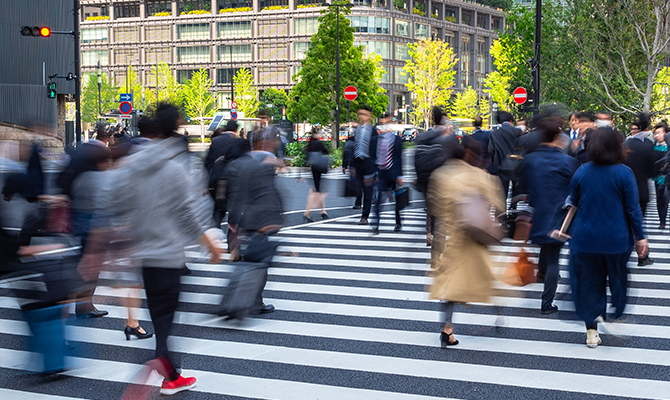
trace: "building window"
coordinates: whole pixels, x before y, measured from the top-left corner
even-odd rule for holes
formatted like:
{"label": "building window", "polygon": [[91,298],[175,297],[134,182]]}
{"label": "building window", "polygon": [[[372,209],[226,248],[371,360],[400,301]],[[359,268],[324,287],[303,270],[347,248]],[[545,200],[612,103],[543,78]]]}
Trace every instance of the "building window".
{"label": "building window", "polygon": [[136,65],[140,63],[139,53],[137,49],[133,49],[127,48],[129,49],[116,49],[114,52],[115,64],[126,65],[132,64]]}
{"label": "building window", "polygon": [[318,5],[318,6],[322,5],[323,1],[319,0],[295,0],[295,2],[296,6],[301,5]]}
{"label": "building window", "polygon": [[139,32],[139,26],[120,26],[115,28],[114,29],[114,39],[115,43],[122,42],[122,43],[131,42],[139,42],[140,37]]}
{"label": "building window", "polygon": [[477,41],[477,64],[476,68],[478,73],[485,74],[486,72],[486,60],[488,53],[485,41]]}
{"label": "building window", "polygon": [[502,19],[500,18],[492,18],[492,27],[490,27],[494,30],[501,31],[502,29]]}
{"label": "building window", "polygon": [[392,67],[390,66],[382,66],[383,70],[384,68],[385,73],[382,74],[380,83],[391,83],[392,69]]}
{"label": "building window", "polygon": [[425,1],[423,0],[414,0],[412,13],[416,15],[425,16],[426,16],[426,10]]}
{"label": "building window", "polygon": [[431,9],[432,7],[431,14],[431,18],[438,19],[438,20],[442,19],[441,16],[441,4],[439,4],[431,3]]}
{"label": "building window", "polygon": [[310,42],[295,42],[294,45],[294,58],[297,59],[305,59],[310,46]]}
{"label": "building window", "polygon": [[188,63],[195,63],[210,62],[210,46],[197,46],[195,47],[181,47],[177,48],[177,62]]}
{"label": "building window", "polygon": [[415,23],[415,39],[419,40],[422,39],[426,39],[430,38],[430,26],[425,24]]}
{"label": "building window", "polygon": [[108,6],[104,5],[100,6],[89,5],[85,5],[81,7],[81,13],[80,13],[82,21],[99,19],[99,17],[104,17],[109,18],[109,10]]}
{"label": "building window", "polygon": [[258,67],[259,75],[259,84],[267,84],[288,83],[287,75],[288,75],[288,67]]}
{"label": "building window", "polygon": [[172,48],[168,47],[154,47],[146,49],[146,63],[151,65],[155,65],[159,63],[166,63],[170,64],[172,57]]}
{"label": "building window", "polygon": [[136,18],[140,17],[140,2],[134,3],[122,3],[114,5],[114,19],[121,18]]}
{"label": "building window", "polygon": [[355,41],[354,44],[356,46],[363,46],[363,53],[368,56],[372,54],[377,54],[386,59],[390,58],[390,42],[368,41]]}
{"label": "building window", "polygon": [[406,61],[410,59],[409,50],[409,48],[407,44],[403,43],[396,43],[395,46],[395,55],[394,60]]}
{"label": "building window", "polygon": [[488,29],[487,23],[488,15],[478,13],[477,16],[477,27],[484,29]]}
{"label": "building window", "polygon": [[108,28],[96,28],[94,29],[82,29],[82,34],[81,39],[82,43],[106,43],[108,40]]}
{"label": "building window", "polygon": [[398,84],[407,84],[409,81],[409,76],[403,72],[403,67],[396,66],[395,69],[395,83]]}
{"label": "building window", "polygon": [[239,68],[219,68],[221,69],[217,69],[217,83],[220,84],[229,84],[234,81],[233,80],[234,75],[241,69]]}
{"label": "building window", "polygon": [[151,25],[145,27],[145,35],[146,41],[171,41],[171,36],[170,27],[167,25]]}
{"label": "building window", "polygon": [[288,60],[288,45],[286,44],[272,43],[274,44],[258,44],[258,61],[273,60]]}
{"label": "building window", "polygon": [[231,62],[252,61],[252,48],[250,44],[244,45],[222,45],[218,46],[218,60],[224,62]]}
{"label": "building window", "polygon": [[259,5],[261,10],[262,10],[269,7],[283,7],[287,8],[288,6],[288,0],[259,0]]}
{"label": "building window", "polygon": [[294,35],[306,35],[310,36],[316,33],[318,30],[319,25],[318,18],[314,17],[315,18],[296,18],[294,21]]}
{"label": "building window", "polygon": [[393,0],[393,2],[394,10],[403,12],[407,13],[407,7],[406,0]]}
{"label": "building window", "polygon": [[82,66],[93,66],[97,65],[98,61],[100,61],[101,65],[109,65],[109,55],[107,50],[93,50],[89,51],[81,51],[82,59]]}
{"label": "building window", "polygon": [[465,88],[471,85],[470,77],[471,45],[471,39],[469,35],[463,35],[461,43],[460,61],[461,65],[461,87]]}
{"label": "building window", "polygon": [[187,14],[193,11],[204,11],[211,12],[211,0],[178,0],[178,10],[179,14]]}
{"label": "building window", "polygon": [[397,20],[396,18],[395,23],[395,36],[411,37],[411,24],[409,21]]}
{"label": "building window", "polygon": [[232,21],[230,22],[222,22],[218,23],[218,38],[246,38],[251,37],[251,21]]}
{"label": "building window", "polygon": [[224,9],[247,8],[253,8],[253,0],[218,0],[218,9],[220,10]]}
{"label": "building window", "polygon": [[446,32],[445,35],[444,41],[453,49],[454,48],[455,38],[453,33],[451,32]]}
{"label": "building window", "polygon": [[159,13],[168,13],[172,16],[172,4],[171,0],[148,0],[146,3],[146,7],[145,11],[147,16],[153,16]]}
{"label": "building window", "polygon": [[390,34],[390,18],[367,16],[350,16],[351,26],[354,28],[355,32],[364,33]]}
{"label": "building window", "polygon": [[[193,73],[200,71],[199,70],[193,69],[189,69],[187,70],[177,70],[177,79],[178,83],[183,84],[185,83],[192,78]],[[206,70],[206,78],[210,77],[209,76],[209,70]]]}
{"label": "building window", "polygon": [[210,27],[209,23],[201,23],[199,24],[193,24],[177,25],[177,39],[182,40],[195,40],[210,39]]}
{"label": "building window", "polygon": [[457,17],[457,13],[459,11],[455,8],[449,7],[445,7],[445,15],[444,19],[449,22],[456,23],[458,22]]}
{"label": "building window", "polygon": [[387,1],[385,0],[352,0],[352,4],[357,7],[364,7],[383,8],[387,8]]}
{"label": "building window", "polygon": [[461,10],[461,24],[470,25],[468,26],[473,26],[473,20],[472,11],[465,10]]}
{"label": "building window", "polygon": [[268,36],[272,37],[281,36],[288,36],[288,25],[286,19],[281,19],[279,20],[258,20],[258,26],[259,36]]}

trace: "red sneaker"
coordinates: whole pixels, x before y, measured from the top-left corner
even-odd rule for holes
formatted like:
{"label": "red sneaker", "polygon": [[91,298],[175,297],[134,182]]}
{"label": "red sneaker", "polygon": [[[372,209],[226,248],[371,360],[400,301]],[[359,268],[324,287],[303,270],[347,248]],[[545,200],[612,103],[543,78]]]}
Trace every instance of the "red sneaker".
{"label": "red sneaker", "polygon": [[165,395],[173,395],[179,392],[191,389],[196,386],[196,377],[191,377],[185,378],[179,374],[179,378],[173,381],[164,380],[160,390],[160,394]]}

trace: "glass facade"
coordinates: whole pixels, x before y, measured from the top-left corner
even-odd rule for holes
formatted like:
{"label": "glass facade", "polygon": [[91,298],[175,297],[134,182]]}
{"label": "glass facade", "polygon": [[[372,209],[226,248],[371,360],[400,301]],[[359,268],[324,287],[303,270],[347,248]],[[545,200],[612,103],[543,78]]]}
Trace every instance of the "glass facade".
{"label": "glass facade", "polygon": [[461,48],[460,56],[461,72],[461,88],[469,87],[471,84],[470,73],[471,69],[470,65],[471,57],[471,39],[469,35],[462,35]]}
{"label": "glass facade", "polygon": [[228,9],[241,8],[253,8],[253,0],[219,0],[217,4],[218,4],[218,10]]}
{"label": "glass facade", "polygon": [[390,66],[382,66],[383,70],[384,68],[385,73],[382,74],[381,79],[381,83],[391,83],[392,79],[392,67]]}
{"label": "glass facade", "polygon": [[288,0],[259,0],[259,5],[261,10],[271,7],[283,7],[288,8]]}
{"label": "glass facade", "polygon": [[221,68],[217,69],[217,78],[216,82],[219,84],[230,84],[233,80],[234,75],[239,71],[239,68]]}
{"label": "glass facade", "polygon": [[218,36],[220,38],[250,38],[252,35],[251,25],[251,21],[231,21],[229,22],[221,22],[217,24]]}
{"label": "glass facade", "polygon": [[81,43],[106,43],[108,40],[108,28],[96,28],[94,29],[82,29],[81,34]]}
{"label": "glass facade", "polygon": [[218,46],[218,60],[224,62],[252,61],[252,46],[249,44],[245,44],[243,45],[222,45]]}
{"label": "glass facade", "polygon": [[259,83],[264,84],[271,84],[288,83],[288,67],[263,66],[258,68]]}
{"label": "glass facade", "polygon": [[408,21],[400,20],[396,19],[395,22],[395,35],[398,36],[407,37],[411,37],[411,23]]}
{"label": "glass facade", "polygon": [[139,27],[135,26],[122,26],[114,28],[114,36],[115,42],[122,42],[126,43],[131,42],[140,42]]}
{"label": "glass facade", "polygon": [[135,49],[130,48],[126,49],[114,49],[114,60],[115,64],[128,65],[135,65],[139,64],[140,60],[140,53]]}
{"label": "glass facade", "polygon": [[294,21],[294,35],[308,35],[310,36],[314,34],[318,31],[319,22],[317,17],[313,17],[309,18],[296,18]]}
{"label": "glass facade", "polygon": [[114,6],[114,18],[140,18],[140,1],[136,2],[116,4]]}
{"label": "glass facade", "polygon": [[395,46],[395,54],[394,58],[395,60],[406,61],[410,59],[409,50],[409,48],[407,44],[401,43],[396,43]]}
{"label": "glass facade", "polygon": [[158,13],[172,13],[172,4],[171,0],[147,0],[145,12],[147,16],[153,16]]}
{"label": "glass facade", "polygon": [[109,54],[107,50],[91,50],[87,51],[82,51],[81,54],[82,66],[96,66],[99,60],[102,66],[109,65]]}
{"label": "glass facade", "polygon": [[286,19],[278,19],[276,20],[258,20],[258,35],[264,37],[288,36],[288,23]]}
{"label": "glass facade", "polygon": [[414,37],[418,40],[422,39],[426,39],[430,38],[430,26],[425,24],[415,23],[415,33]]}
{"label": "glass facade", "polygon": [[183,84],[185,83],[192,78],[193,73],[197,72],[199,70],[193,69],[188,69],[186,70],[177,70],[177,79],[178,83]]}
{"label": "glass facade", "polygon": [[273,60],[288,60],[288,45],[285,43],[276,43],[272,44],[258,44],[258,61]]}
{"label": "glass facade", "polygon": [[354,46],[363,46],[363,53],[368,56],[372,54],[377,54],[386,59],[390,58],[390,42],[370,41],[354,41]]}
{"label": "glass facade", "polygon": [[351,26],[354,28],[355,32],[362,33],[390,34],[390,18],[369,16],[348,16],[351,22]]}
{"label": "glass facade", "polygon": [[299,59],[304,59],[310,46],[310,42],[295,42],[294,45],[294,58]]}
{"label": "glass facade", "polygon": [[166,41],[166,42],[171,40],[171,30],[169,25],[153,25],[145,27],[145,40],[150,42],[153,41]]}
{"label": "glass facade", "polygon": [[210,61],[210,46],[197,46],[195,47],[181,47],[177,48],[177,62],[190,63],[204,63]]}
{"label": "glass facade", "polygon": [[396,66],[394,69],[395,69],[395,76],[394,76],[396,85],[397,84],[407,84],[409,81],[409,76],[403,72],[403,67]]}
{"label": "glass facade", "polygon": [[199,23],[197,24],[191,24],[177,25],[177,39],[182,40],[201,40],[210,38],[210,25],[207,23]]}
{"label": "glass facade", "polygon": [[171,63],[172,55],[172,48],[168,47],[153,47],[146,49],[146,63],[150,65],[155,65],[159,63]]}
{"label": "glass facade", "polygon": [[366,7],[383,8],[387,8],[387,4],[386,0],[352,0],[352,4],[357,7]]}

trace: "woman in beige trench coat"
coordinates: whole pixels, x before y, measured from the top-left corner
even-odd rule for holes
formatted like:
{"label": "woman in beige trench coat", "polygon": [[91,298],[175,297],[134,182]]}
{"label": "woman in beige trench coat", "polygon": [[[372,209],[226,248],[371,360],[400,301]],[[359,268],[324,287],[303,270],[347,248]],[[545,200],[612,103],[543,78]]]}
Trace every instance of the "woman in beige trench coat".
{"label": "woman in beige trench coat", "polygon": [[429,183],[427,197],[430,213],[436,217],[445,231],[435,233],[449,237],[439,259],[432,262],[434,268],[431,272],[435,282],[429,287],[430,298],[442,301],[442,311],[444,315],[444,327],[440,337],[442,347],[459,344],[453,336],[452,316],[455,303],[480,302],[487,302],[491,294],[491,284],[494,277],[491,271],[492,264],[488,248],[484,245],[480,244],[465,234],[459,225],[458,203],[468,194],[482,195],[500,212],[505,206],[498,179],[478,167],[481,153],[479,142],[466,135],[460,148],[455,152],[454,157],[432,173]]}

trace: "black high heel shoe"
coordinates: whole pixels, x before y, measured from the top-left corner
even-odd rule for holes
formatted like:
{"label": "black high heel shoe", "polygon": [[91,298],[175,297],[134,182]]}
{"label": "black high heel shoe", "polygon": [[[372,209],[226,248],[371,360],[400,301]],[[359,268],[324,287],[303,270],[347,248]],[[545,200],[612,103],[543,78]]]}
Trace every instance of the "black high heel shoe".
{"label": "black high heel shoe", "polygon": [[139,324],[137,327],[133,328],[126,326],[124,331],[126,338],[126,340],[130,340],[130,337],[133,336],[137,337],[137,339],[147,339],[152,337],[154,333],[150,333],[148,332],[142,333],[139,331],[140,327]]}
{"label": "black high heel shoe", "polygon": [[442,330],[440,337],[441,344],[441,348],[445,348],[448,346],[453,346],[459,344],[459,341],[454,339],[453,343],[449,341],[449,337],[453,337],[453,332],[448,334],[443,331]]}
{"label": "black high heel shoe", "polygon": [[304,214],[302,218],[304,223],[309,223],[314,222],[309,216],[305,215]]}

